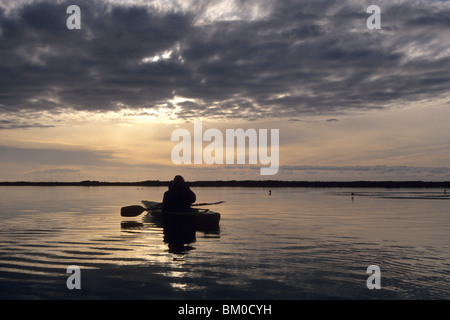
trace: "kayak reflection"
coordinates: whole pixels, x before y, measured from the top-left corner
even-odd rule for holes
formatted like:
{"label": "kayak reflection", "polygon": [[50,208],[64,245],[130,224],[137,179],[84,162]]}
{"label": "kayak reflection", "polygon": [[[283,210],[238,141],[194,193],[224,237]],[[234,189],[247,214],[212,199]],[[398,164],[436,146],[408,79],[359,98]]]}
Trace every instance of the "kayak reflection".
{"label": "kayak reflection", "polygon": [[[158,225],[162,223],[164,238],[164,242],[168,245],[170,253],[183,254],[188,251],[196,249],[190,245],[196,242],[196,233],[195,224],[188,220],[184,222],[180,221],[172,221],[159,221]],[[152,219],[156,219],[153,216]]]}
{"label": "kayak reflection", "polygon": [[220,237],[220,229],[218,225],[199,225],[195,220],[190,217],[179,217],[175,219],[151,216],[153,215],[148,214],[143,217],[142,222],[134,221],[121,221],[121,229],[134,230],[143,230],[150,226],[163,229],[163,241],[168,245],[169,253],[181,254],[185,254],[196,248],[191,245],[197,241],[196,236],[196,232],[202,232],[206,236]]}
{"label": "kayak reflection", "polygon": [[163,239],[168,246],[171,253],[182,254],[194,249],[191,245],[196,242],[196,232],[202,232],[206,235],[220,235],[220,230],[219,226],[198,225],[192,217],[179,217],[176,219],[157,217],[156,217],[149,214],[144,217],[144,223],[153,223],[158,227],[163,229],[164,238]]}

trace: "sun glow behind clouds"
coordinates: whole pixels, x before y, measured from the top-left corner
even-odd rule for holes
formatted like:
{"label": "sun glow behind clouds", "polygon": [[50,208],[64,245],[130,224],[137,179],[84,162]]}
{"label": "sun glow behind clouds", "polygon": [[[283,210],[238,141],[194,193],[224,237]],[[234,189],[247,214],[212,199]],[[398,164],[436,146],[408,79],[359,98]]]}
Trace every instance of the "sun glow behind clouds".
{"label": "sun glow behind clouds", "polygon": [[[194,99],[175,97],[155,108],[129,109],[125,107],[115,112],[96,113],[83,111],[63,112],[56,114],[42,111],[40,119],[35,116],[27,120],[54,125],[50,127],[30,127],[13,130],[1,130],[0,144],[32,155],[9,162],[3,162],[2,179],[19,179],[15,176],[8,176],[9,172],[21,172],[20,179],[31,180],[50,179],[58,180],[87,179],[122,181],[148,179],[169,179],[173,172],[186,172],[196,179],[256,179],[260,178],[257,170],[232,166],[216,168],[211,166],[175,166],[171,161],[170,153],[176,142],[171,142],[171,134],[177,127],[185,128],[192,132],[192,123],[179,120],[174,116],[181,103],[195,103]],[[204,130],[215,127],[223,132],[229,128],[280,128],[280,161],[282,166],[277,179],[338,179],[340,173],[335,170],[309,170],[307,166],[326,165],[336,168],[343,166],[354,166],[403,165],[428,167],[445,166],[448,161],[448,140],[446,136],[449,112],[444,101],[435,101],[435,106],[419,104],[407,109],[401,108],[384,113],[376,110],[365,116],[340,116],[336,121],[327,121],[328,118],[306,118],[302,121],[277,121],[269,120],[265,123],[257,122],[205,122]],[[375,173],[356,171],[352,177],[347,171],[346,177],[376,179]],[[72,157],[64,164],[52,164],[60,155],[84,155],[78,158]],[[21,170],[19,164],[27,159],[35,159],[35,165]],[[413,178],[423,179],[428,171],[424,171]],[[51,164],[42,163],[36,160],[45,157]],[[431,130],[426,124],[432,125],[435,130]],[[389,173],[386,168],[384,178]],[[403,173],[403,179],[409,178]]]}
{"label": "sun glow behind clouds", "polygon": [[124,5],[139,5],[146,6],[154,10],[165,13],[170,12],[188,12],[195,11],[196,14],[195,25],[204,25],[212,23],[216,21],[236,21],[240,20],[251,21],[262,19],[266,17],[271,13],[273,2],[262,0],[248,0],[244,1],[234,0],[209,1],[189,0],[156,0],[152,1],[140,0],[109,0],[109,2]]}
{"label": "sun glow behind clouds", "polygon": [[173,46],[165,50],[161,51],[156,54],[152,56],[148,56],[143,58],[142,57],[141,64],[153,63],[157,63],[161,61],[167,61],[172,59],[176,59],[179,63],[183,63],[185,62],[181,54],[181,47],[180,43],[177,43]]}
{"label": "sun glow behind clouds", "polygon": [[155,63],[161,60],[166,60],[170,59],[173,52],[171,50],[167,50],[163,52],[162,53],[161,55],[157,55],[150,57],[146,57],[142,59],[142,63]]}
{"label": "sun glow behind clouds", "polygon": [[[160,102],[152,106],[138,108],[129,106],[121,102],[117,102],[115,110],[96,111],[80,110],[76,110],[72,108],[58,108],[51,110],[44,110],[31,112],[13,113],[4,112],[0,114],[1,120],[0,125],[0,129],[50,128],[52,127],[63,128],[71,128],[88,125],[104,125],[113,126],[117,125],[130,127],[135,125],[142,124],[152,125],[153,124],[175,124],[184,123],[185,119],[179,117],[179,113],[183,111],[183,104],[188,103],[202,103],[202,101],[191,98],[174,95],[172,98]],[[58,98],[46,97],[47,101],[59,103]]]}

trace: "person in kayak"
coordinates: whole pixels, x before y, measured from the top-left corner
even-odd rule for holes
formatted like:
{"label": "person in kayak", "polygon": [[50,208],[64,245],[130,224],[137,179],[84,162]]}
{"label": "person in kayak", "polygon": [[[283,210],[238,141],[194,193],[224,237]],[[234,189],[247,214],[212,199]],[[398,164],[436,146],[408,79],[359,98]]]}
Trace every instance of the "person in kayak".
{"label": "person in kayak", "polygon": [[174,177],[174,180],[169,183],[169,189],[164,193],[163,202],[163,210],[168,211],[188,211],[190,208],[192,203],[196,202],[196,196],[194,192],[190,188],[182,176],[178,175]]}

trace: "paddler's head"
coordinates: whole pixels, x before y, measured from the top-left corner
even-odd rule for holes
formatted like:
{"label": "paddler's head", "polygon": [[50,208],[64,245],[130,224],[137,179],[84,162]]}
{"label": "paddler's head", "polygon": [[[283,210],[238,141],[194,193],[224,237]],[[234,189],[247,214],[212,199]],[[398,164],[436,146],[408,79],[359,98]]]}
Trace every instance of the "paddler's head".
{"label": "paddler's head", "polygon": [[177,175],[173,178],[175,179],[173,180],[175,185],[181,185],[185,184],[185,181],[183,177],[179,175]]}

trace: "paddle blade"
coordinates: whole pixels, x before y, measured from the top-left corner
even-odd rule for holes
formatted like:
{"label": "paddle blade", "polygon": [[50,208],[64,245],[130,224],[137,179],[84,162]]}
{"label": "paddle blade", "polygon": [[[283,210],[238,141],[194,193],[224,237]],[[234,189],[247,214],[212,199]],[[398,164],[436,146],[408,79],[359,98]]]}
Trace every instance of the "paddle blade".
{"label": "paddle blade", "polygon": [[121,210],[121,216],[126,217],[134,217],[139,215],[146,210],[146,209],[141,206],[137,205],[131,205],[133,206],[122,207]]}

